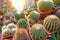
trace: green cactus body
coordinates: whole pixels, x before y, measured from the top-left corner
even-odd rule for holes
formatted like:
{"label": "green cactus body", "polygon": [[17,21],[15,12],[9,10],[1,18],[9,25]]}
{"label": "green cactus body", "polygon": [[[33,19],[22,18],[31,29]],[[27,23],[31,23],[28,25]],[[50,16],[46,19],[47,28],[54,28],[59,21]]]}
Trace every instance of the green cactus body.
{"label": "green cactus body", "polygon": [[37,22],[33,19],[30,18],[28,19],[30,24],[33,24]]}
{"label": "green cactus body", "polygon": [[58,17],[54,15],[49,15],[51,16],[47,16],[44,20],[44,23],[43,24],[45,27],[47,31],[51,33],[51,32],[55,32],[59,27],[60,25],[59,18]]}
{"label": "green cactus body", "polygon": [[3,26],[2,29],[2,31],[7,28],[7,26]]}
{"label": "green cactus body", "polygon": [[24,29],[21,28],[17,30],[14,37],[15,37],[14,40],[30,40],[28,39],[29,37],[27,31]]}
{"label": "green cactus body", "polygon": [[39,0],[37,4],[38,9],[43,12],[47,11],[52,10],[52,9],[54,5],[53,1],[51,0]]}
{"label": "green cactus body", "polygon": [[10,35],[11,32],[9,28],[5,28],[7,29],[2,30],[2,35],[5,36]]}
{"label": "green cactus body", "polygon": [[54,0],[55,5],[60,6],[60,0]]}
{"label": "green cactus body", "polygon": [[18,22],[18,28],[26,28],[27,27],[27,23],[25,19],[20,19]]}
{"label": "green cactus body", "polygon": [[16,14],[18,13],[14,14],[17,21],[18,20],[22,18],[26,18],[24,16],[24,13],[22,11],[20,14]]}
{"label": "green cactus body", "polygon": [[32,24],[31,33],[32,37],[36,40],[40,40],[41,36],[42,38],[45,37],[45,30],[43,25],[39,24],[34,24],[33,26]]}
{"label": "green cactus body", "polygon": [[11,20],[6,20],[5,23],[5,25],[9,25],[7,24],[12,23]]}
{"label": "green cactus body", "polygon": [[54,14],[58,17],[59,17],[60,20],[60,10],[59,10]]}
{"label": "green cactus body", "polygon": [[9,28],[11,32],[9,33],[14,34],[15,33],[17,28],[15,24],[11,23],[7,25],[7,28]]}
{"label": "green cactus body", "polygon": [[40,14],[36,11],[32,11],[28,16],[28,18],[31,18],[37,21],[40,19]]}

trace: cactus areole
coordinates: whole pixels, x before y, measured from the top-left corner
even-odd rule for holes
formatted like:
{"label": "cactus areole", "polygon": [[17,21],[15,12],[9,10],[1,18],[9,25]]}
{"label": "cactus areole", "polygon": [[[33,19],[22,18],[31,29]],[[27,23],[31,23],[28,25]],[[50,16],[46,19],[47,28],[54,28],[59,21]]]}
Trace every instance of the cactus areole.
{"label": "cactus areole", "polygon": [[44,23],[43,24],[48,32],[49,33],[56,32],[57,30],[60,26],[60,22],[58,17],[54,15],[49,15],[51,16],[47,16],[44,20]]}
{"label": "cactus areole", "polygon": [[37,7],[40,11],[44,12],[47,11],[52,10],[52,9],[54,5],[53,1],[51,0],[39,0],[37,3]]}

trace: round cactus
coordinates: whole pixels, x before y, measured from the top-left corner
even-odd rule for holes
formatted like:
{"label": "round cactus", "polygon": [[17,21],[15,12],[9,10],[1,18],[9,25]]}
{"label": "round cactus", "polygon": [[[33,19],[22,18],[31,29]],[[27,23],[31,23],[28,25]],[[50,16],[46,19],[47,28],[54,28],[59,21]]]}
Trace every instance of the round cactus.
{"label": "round cactus", "polygon": [[5,36],[10,35],[11,31],[9,28],[5,28],[7,29],[2,30],[2,35]]}
{"label": "round cactus", "polygon": [[20,19],[18,22],[18,28],[26,28],[27,27],[27,23],[25,19]]}
{"label": "round cactus", "polygon": [[36,11],[32,11],[28,16],[28,18],[31,18],[37,21],[40,19],[40,14]]}
{"label": "round cactus", "polygon": [[31,33],[32,37],[36,40],[40,40],[41,37],[45,37],[45,30],[43,25],[39,24],[34,24],[33,26],[32,24]]}
{"label": "round cactus", "polygon": [[47,16],[44,20],[43,26],[44,25],[46,29],[49,33],[56,32],[56,31],[59,27],[60,26],[60,22],[58,17],[54,15],[49,15],[51,16]]}
{"label": "round cactus", "polygon": [[2,31],[7,28],[7,26],[3,26],[2,29]]}
{"label": "round cactus", "polygon": [[14,36],[14,40],[29,40],[29,38],[28,34],[26,30],[22,28],[19,29],[18,28]]}
{"label": "round cactus", "polygon": [[11,20],[6,20],[5,23],[5,25],[9,25],[7,24],[12,23]]}
{"label": "round cactus", "polygon": [[43,12],[51,10],[53,8],[54,4],[52,0],[40,0],[37,2],[37,6],[39,10]]}
{"label": "round cactus", "polygon": [[16,20],[18,20],[22,18],[24,18],[24,13],[22,12],[19,14],[16,13],[15,15],[14,13]]}
{"label": "round cactus", "polygon": [[60,20],[60,10],[57,10],[55,14],[58,18],[59,17]]}
{"label": "round cactus", "polygon": [[60,0],[54,0],[55,5],[60,6]]}

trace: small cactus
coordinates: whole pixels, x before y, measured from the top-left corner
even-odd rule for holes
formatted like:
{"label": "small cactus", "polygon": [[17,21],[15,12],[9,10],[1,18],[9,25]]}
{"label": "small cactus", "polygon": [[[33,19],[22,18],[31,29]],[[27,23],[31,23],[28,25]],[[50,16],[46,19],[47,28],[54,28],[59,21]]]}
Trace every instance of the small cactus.
{"label": "small cactus", "polygon": [[27,32],[26,29],[20,28],[19,30],[18,28],[14,36],[13,40],[29,40],[29,37]]}
{"label": "small cactus", "polygon": [[11,23],[6,26],[11,30],[11,34],[14,34],[15,33],[17,28],[15,24]]}
{"label": "small cactus", "polygon": [[14,14],[14,15],[17,21],[18,20],[22,18],[26,18],[24,16],[24,12],[19,13],[21,14],[16,14],[18,13]]}
{"label": "small cactus", "polygon": [[51,16],[47,16],[44,20],[43,25],[44,25],[46,29],[49,33],[54,32],[60,27],[60,22],[58,17],[54,15],[49,15]]}
{"label": "small cactus", "polygon": [[5,36],[10,35],[11,34],[11,30],[9,28],[5,28],[7,29],[2,30],[2,35]]}
{"label": "small cactus", "polygon": [[33,11],[28,15],[28,19],[32,18],[33,19],[37,21],[40,20],[40,15],[37,11]]}
{"label": "small cactus", "polygon": [[18,22],[18,28],[26,28],[27,27],[27,23],[25,19],[20,19]]}
{"label": "small cactus", "polygon": [[33,26],[32,24],[31,33],[32,37],[36,40],[40,40],[41,36],[42,38],[45,37],[45,30],[43,25],[39,24],[34,24]]}
{"label": "small cactus", "polygon": [[54,5],[54,4],[52,0],[40,0],[37,2],[37,6],[39,10],[43,12],[47,11],[52,10],[52,9]]}

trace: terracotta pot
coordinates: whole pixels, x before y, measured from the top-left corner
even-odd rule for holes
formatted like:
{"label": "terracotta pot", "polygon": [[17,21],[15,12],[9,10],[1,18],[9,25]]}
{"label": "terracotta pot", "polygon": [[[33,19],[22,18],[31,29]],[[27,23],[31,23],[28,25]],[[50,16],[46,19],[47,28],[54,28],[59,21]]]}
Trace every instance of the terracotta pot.
{"label": "terracotta pot", "polygon": [[2,39],[10,39],[14,36],[12,35],[6,35],[8,36],[3,36]]}
{"label": "terracotta pot", "polygon": [[38,9],[37,10],[40,14],[41,15],[41,19],[43,19],[51,14],[52,10],[47,11],[43,12]]}

